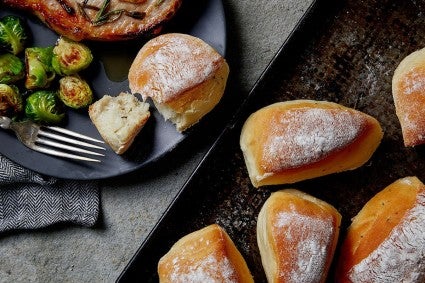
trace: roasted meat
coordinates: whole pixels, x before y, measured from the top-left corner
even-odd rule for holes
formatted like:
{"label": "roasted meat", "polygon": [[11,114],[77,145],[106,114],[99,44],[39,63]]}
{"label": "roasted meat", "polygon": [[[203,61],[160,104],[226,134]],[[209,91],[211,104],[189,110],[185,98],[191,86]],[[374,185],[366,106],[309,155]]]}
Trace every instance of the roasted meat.
{"label": "roasted meat", "polygon": [[36,15],[53,30],[62,35],[74,40],[91,40],[108,41],[125,40],[147,35],[155,34],[159,32],[164,24],[174,16],[181,4],[182,0],[69,0],[0,0],[0,6],[3,5],[28,11]]}

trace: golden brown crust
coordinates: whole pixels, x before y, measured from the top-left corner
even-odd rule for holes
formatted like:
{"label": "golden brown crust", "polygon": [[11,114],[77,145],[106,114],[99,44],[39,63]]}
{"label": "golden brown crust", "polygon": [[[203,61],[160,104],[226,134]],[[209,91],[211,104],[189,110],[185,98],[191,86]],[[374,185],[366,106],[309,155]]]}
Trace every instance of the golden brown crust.
{"label": "golden brown crust", "polygon": [[383,134],[378,121],[372,117],[359,111],[330,102],[306,100],[296,100],[276,103],[263,108],[252,114],[246,121],[241,132],[240,143],[251,180],[255,187],[266,185],[291,183],[328,174],[354,169],[365,163],[371,156],[381,141]]}
{"label": "golden brown crust", "polygon": [[272,193],[263,206],[258,217],[257,230],[257,239],[263,265],[269,282],[324,282],[326,278],[333,256],[338,238],[341,216],[335,208],[327,203],[297,190],[288,189]]}
{"label": "golden brown crust", "polygon": [[354,217],[343,243],[337,269],[336,282],[375,282],[414,282],[422,282],[425,278],[425,186],[415,177],[407,177],[398,180],[384,189],[367,202],[360,212]]}
{"label": "golden brown crust", "polygon": [[[26,10],[35,14],[51,28],[58,33],[76,41],[85,40],[95,40],[106,41],[125,40],[157,33],[164,24],[172,18],[177,11],[181,4],[182,0],[168,0],[160,1],[156,0],[136,1],[122,1],[114,0],[110,1],[109,11],[124,9],[131,12],[137,12],[145,15],[141,18],[136,18],[123,14],[117,19],[109,23],[99,25],[95,25],[91,22],[95,19],[97,10],[93,9],[84,9],[88,17],[83,14],[79,5],[82,1],[71,0],[63,1],[59,1],[49,0],[45,1],[37,0],[24,1],[16,0],[6,0],[2,1],[5,5]],[[88,3],[94,7],[101,7],[104,1],[102,0],[93,0]],[[65,4],[69,10],[64,9]],[[61,6],[60,2],[64,2]]]}
{"label": "golden brown crust", "polygon": [[425,48],[412,53],[402,60],[398,67],[395,70],[392,81],[392,90],[396,113],[400,122],[405,146],[415,146],[425,143],[425,108],[422,106],[425,105]]}
{"label": "golden brown crust", "polygon": [[254,282],[245,261],[226,232],[218,224],[213,224],[185,236],[175,243],[168,253],[161,258],[158,264],[158,274],[161,283],[206,282]]}
{"label": "golden brown crust", "polygon": [[213,109],[220,100],[224,92],[229,72],[229,67],[225,59],[209,45],[200,39],[186,34],[172,33],[158,36],[145,44],[141,49],[130,67],[128,78],[131,92],[141,94],[144,99],[151,98],[162,115],[174,123],[179,131],[183,131],[197,122],[207,113]]}

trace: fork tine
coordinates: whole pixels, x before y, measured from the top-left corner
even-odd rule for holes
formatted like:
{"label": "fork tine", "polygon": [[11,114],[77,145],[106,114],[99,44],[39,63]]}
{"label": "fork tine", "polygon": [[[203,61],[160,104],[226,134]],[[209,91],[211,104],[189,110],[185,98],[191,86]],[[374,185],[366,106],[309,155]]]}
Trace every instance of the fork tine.
{"label": "fork tine", "polygon": [[39,136],[42,136],[57,140],[62,141],[73,144],[87,147],[99,149],[106,150],[106,148],[88,143],[74,139],[65,137],[61,135],[59,135],[45,131],[40,129],[38,133]]}
{"label": "fork tine", "polygon": [[104,156],[106,155],[97,152],[91,151],[76,147],[60,143],[51,140],[43,139],[38,137],[35,141],[35,142],[53,147],[67,150],[77,152],[83,153],[100,156]]}
{"label": "fork tine", "polygon": [[31,148],[36,151],[47,154],[61,157],[73,159],[78,160],[94,162],[101,162],[100,160],[86,157],[68,153],[63,152],[51,149],[36,145],[33,145]]}
{"label": "fork tine", "polygon": [[[103,142],[81,134],[57,127],[43,127],[28,120],[21,122],[14,122],[7,118],[0,116],[1,128],[13,130],[17,137],[23,144],[29,148],[39,152],[55,156],[79,160],[85,161],[100,162],[100,160],[71,153],[72,152],[77,152],[86,154],[90,154],[98,156],[105,156],[104,154],[72,146],[71,144],[97,149],[106,150],[106,148],[81,141],[81,139],[92,142],[103,143]],[[40,128],[45,128],[48,130],[59,132],[59,133],[68,135],[68,137],[43,130]],[[54,149],[58,148],[70,151],[71,152],[67,152]],[[61,141],[69,144],[62,144],[55,141]],[[40,138],[40,136],[48,137],[46,139]],[[47,145],[47,147],[39,146],[42,145]]]}
{"label": "fork tine", "polygon": [[62,133],[82,139],[95,142],[104,144],[104,141],[99,140],[73,131],[63,128],[52,126],[43,126],[43,128],[46,128],[50,130],[55,131]]}

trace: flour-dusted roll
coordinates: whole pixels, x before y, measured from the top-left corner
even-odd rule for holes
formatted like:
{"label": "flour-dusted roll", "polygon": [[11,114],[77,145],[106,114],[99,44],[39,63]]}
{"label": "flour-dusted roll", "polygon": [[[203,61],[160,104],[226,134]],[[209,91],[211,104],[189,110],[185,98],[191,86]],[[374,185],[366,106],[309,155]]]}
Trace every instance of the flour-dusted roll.
{"label": "flour-dusted roll", "polygon": [[128,76],[131,93],[140,93],[144,99],[151,98],[157,109],[166,120],[170,120],[175,124],[178,131],[183,131],[192,126],[215,107],[223,96],[229,72],[229,67],[225,59],[207,43],[196,37],[189,35],[177,33],[169,33],[157,37],[147,42],[138,53],[130,68]]}
{"label": "flour-dusted roll", "polygon": [[131,145],[134,141],[135,138],[143,128],[150,116],[149,108],[149,104],[138,100],[134,95],[124,92],[115,97],[106,95],[89,106],[89,117],[106,143],[118,154],[123,154]]}
{"label": "flour-dusted roll", "polygon": [[421,283],[425,282],[425,185],[415,177],[407,177],[398,180],[390,185],[370,199],[361,210],[353,219],[341,248],[336,277],[336,282],[372,282],[376,283],[383,282],[414,282]]}
{"label": "flour-dusted roll", "polygon": [[338,238],[341,219],[339,212],[330,204],[297,190],[288,189],[273,193],[266,201],[260,211],[257,224],[257,239],[263,266],[269,283],[280,282],[322,282],[326,280],[329,268],[332,261]]}
{"label": "flour-dusted roll", "polygon": [[276,103],[263,108],[250,115],[243,126],[240,138],[240,146],[244,155],[245,161],[252,184],[256,187],[267,185],[292,183],[303,180],[343,171],[357,168],[365,163],[372,155],[378,146],[383,136],[383,132],[379,123],[376,119],[364,113],[332,102],[305,100],[295,100]]}
{"label": "flour-dusted roll", "polygon": [[392,92],[397,116],[401,126],[403,138],[405,146],[415,146],[425,143],[425,108],[422,106],[425,105],[425,48],[414,52],[404,58],[394,72],[392,82]]}
{"label": "flour-dusted roll", "polygon": [[206,283],[204,282],[219,283],[223,282],[232,283],[236,283],[253,282],[253,279],[245,261],[233,242],[223,228],[216,224],[212,224],[204,228],[191,233],[183,237],[174,244],[167,254],[162,257],[158,264],[158,272],[160,283]]}

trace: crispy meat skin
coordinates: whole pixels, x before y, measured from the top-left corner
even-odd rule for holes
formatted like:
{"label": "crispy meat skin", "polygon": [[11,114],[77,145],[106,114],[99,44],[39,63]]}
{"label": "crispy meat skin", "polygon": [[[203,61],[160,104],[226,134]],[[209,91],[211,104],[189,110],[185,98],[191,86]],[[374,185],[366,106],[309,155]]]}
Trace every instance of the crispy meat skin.
{"label": "crispy meat skin", "polygon": [[[112,41],[125,40],[158,33],[165,22],[169,21],[180,7],[182,0],[157,0],[135,1],[111,0],[108,11],[123,9],[132,12],[145,13],[143,19],[134,18],[123,14],[115,21],[97,26],[92,24],[79,9],[78,4],[84,2],[81,0],[3,0],[2,3],[7,6],[25,10],[35,14],[37,16],[52,29],[60,34],[76,41],[85,40]],[[86,3],[93,7],[101,7],[105,0],[90,0]],[[90,19],[94,19],[97,11],[94,9],[84,9]],[[64,3],[71,8],[71,13],[67,12],[62,6]]]}

